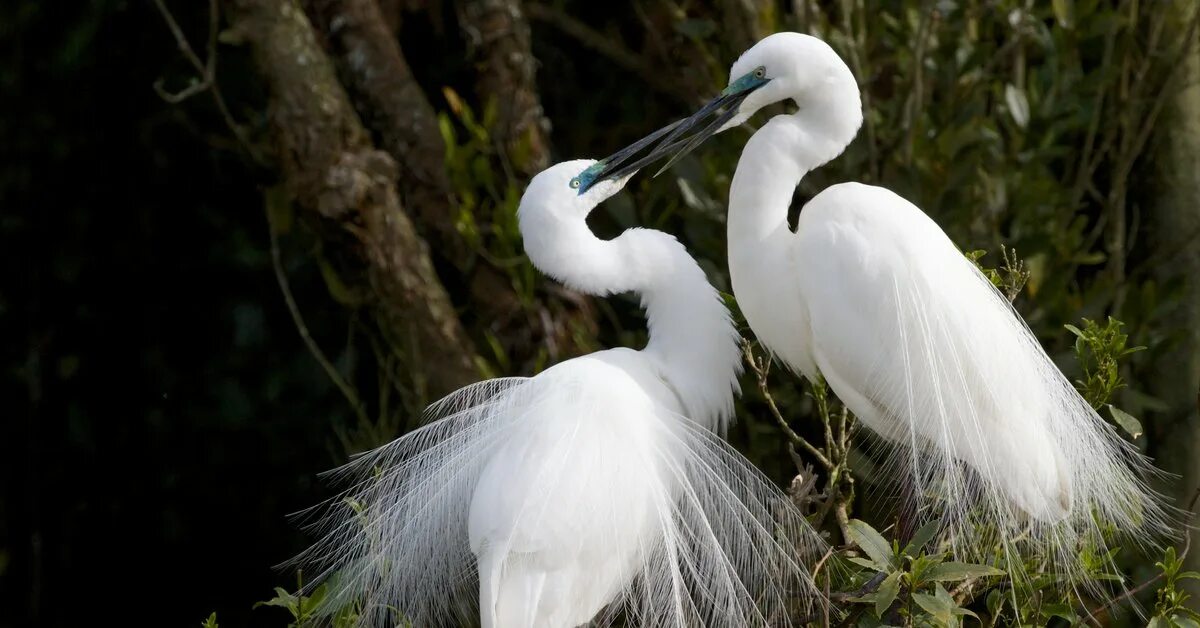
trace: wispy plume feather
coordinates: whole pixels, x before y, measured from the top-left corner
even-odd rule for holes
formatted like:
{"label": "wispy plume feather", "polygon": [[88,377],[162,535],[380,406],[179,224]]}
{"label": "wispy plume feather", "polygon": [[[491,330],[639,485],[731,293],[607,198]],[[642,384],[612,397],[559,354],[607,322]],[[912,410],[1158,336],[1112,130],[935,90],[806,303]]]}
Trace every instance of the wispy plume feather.
{"label": "wispy plume feather", "polygon": [[[784,626],[818,596],[805,568],[823,549],[821,541],[784,494],[716,434],[677,414],[644,405],[644,399],[614,391],[620,382],[597,386],[595,366],[572,360],[531,379],[496,379],[465,388],[431,407],[429,424],[328,474],[347,490],[304,516],[319,541],[292,562],[330,586],[321,612],[327,617],[349,606],[358,610],[359,624],[373,626],[408,621],[415,626],[461,625],[481,615],[478,599],[484,599],[483,625],[523,625],[519,614],[531,606],[558,620],[536,626],[578,625],[596,617],[593,625],[682,626]],[[615,560],[616,569],[598,568],[585,590],[546,590],[544,600],[517,610],[509,602],[524,570],[545,568],[545,561],[528,539],[555,538],[574,555],[598,565]],[[495,507],[489,500],[506,500],[516,513],[515,522],[494,529],[471,510]],[[536,477],[527,483],[532,489],[498,486],[495,478],[511,476],[513,465]],[[553,613],[554,602],[588,614],[587,618]]]}

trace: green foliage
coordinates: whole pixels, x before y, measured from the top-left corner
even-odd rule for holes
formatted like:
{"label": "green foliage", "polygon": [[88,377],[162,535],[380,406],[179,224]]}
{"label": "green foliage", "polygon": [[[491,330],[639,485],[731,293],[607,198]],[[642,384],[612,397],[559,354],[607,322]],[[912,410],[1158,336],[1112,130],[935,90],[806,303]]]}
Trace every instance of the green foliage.
{"label": "green foliage", "polygon": [[1083,329],[1072,325],[1063,326],[1077,337],[1074,348],[1084,375],[1083,380],[1077,381],[1077,386],[1084,397],[1092,406],[1098,408],[1112,397],[1113,393],[1125,385],[1118,368],[1120,359],[1128,355],[1146,349],[1141,346],[1127,347],[1128,336],[1120,331],[1124,324],[1110,316],[1103,325],[1090,319],[1083,319]]}
{"label": "green foliage", "polygon": [[[330,585],[327,581],[316,587],[307,596],[300,593],[293,594],[281,587],[275,587],[275,597],[268,600],[255,603],[253,607],[277,607],[287,610],[292,620],[287,624],[288,628],[297,628],[314,624],[319,609],[322,617],[328,617],[327,624],[333,628],[352,628],[358,624],[359,616],[358,603],[352,603],[331,613],[320,607],[326,600]],[[397,628],[410,628],[406,622],[399,620],[396,624]],[[300,577],[297,573],[298,587],[300,583]],[[215,620],[215,616],[209,619]]]}
{"label": "green foliage", "polygon": [[1164,552],[1163,559],[1155,564],[1162,571],[1163,585],[1157,592],[1155,614],[1148,625],[1151,628],[1195,628],[1200,625],[1200,613],[1184,605],[1191,596],[1179,588],[1184,580],[1200,580],[1200,573],[1193,571],[1183,571],[1183,557],[1177,557],[1173,546]]}
{"label": "green foliage", "polygon": [[[455,227],[470,249],[470,265],[482,263],[494,269],[513,287],[521,312],[512,314],[515,321],[540,322],[558,316],[545,316],[542,311],[548,305],[538,298],[550,285],[550,281],[539,273],[523,253],[517,212],[526,181],[518,176],[509,160],[519,158],[502,149],[491,131],[496,122],[496,105],[492,101],[483,107],[482,115],[451,88],[443,87],[441,91],[449,109],[438,114],[439,129],[445,148],[445,166],[454,190],[456,206]],[[489,376],[537,372],[549,365],[554,357],[546,345],[532,347],[522,346],[494,325],[495,321],[480,321],[479,327],[482,371]],[[563,333],[572,346],[563,347],[568,354],[594,347],[593,331],[576,327]]]}
{"label": "green foliage", "polygon": [[985,250],[980,249],[968,252],[964,255],[979,268],[994,286],[1004,294],[1011,303],[1017,297],[1028,282],[1031,276],[1031,272],[1027,267],[1025,261],[1018,258],[1016,251],[1008,248],[1002,244],[1001,249],[1003,265],[998,268],[987,268],[978,261],[986,254]]}
{"label": "green foliage", "polygon": [[[856,180],[887,186],[916,203],[942,226],[1029,322],[1031,328],[1065,365],[1070,356],[1061,323],[1085,317],[1080,327],[1071,326],[1084,398],[1134,439],[1140,435],[1145,396],[1129,401],[1147,374],[1166,335],[1159,315],[1174,297],[1168,287],[1147,280],[1149,264],[1158,262],[1138,239],[1131,170],[1141,159],[1172,49],[1151,36],[1163,25],[1163,13],[1138,2],[1083,0],[909,3],[808,1],[791,3],[741,3],[761,7],[750,22],[767,31],[793,29],[823,36],[849,61],[864,91],[865,127],[845,155],[805,177],[797,204],[833,183]],[[768,385],[769,360],[759,361],[732,438],[751,460],[778,478],[797,476],[797,501],[811,507],[813,524],[828,532],[844,521],[848,547],[835,558],[855,571],[844,581],[830,577],[865,625],[895,624],[948,626],[976,620],[984,626],[1080,623],[1090,600],[1067,591],[1039,560],[1008,565],[999,554],[988,564],[962,564],[933,542],[938,529],[924,525],[907,544],[896,540],[854,488],[879,476],[853,442],[855,420],[824,385]],[[431,72],[446,104],[438,119],[457,208],[454,223],[474,259],[498,269],[515,288],[526,314],[536,319],[539,295],[551,285],[522,256],[515,211],[524,185],[489,131],[497,115],[494,103],[474,107],[443,83],[440,69]],[[555,124],[554,142],[560,158],[600,154],[680,113],[647,96],[650,85],[630,79],[632,50],[621,70],[593,72],[596,54],[565,50],[544,24],[534,29],[544,101]],[[639,177],[598,212],[599,231],[649,225],[678,235],[720,288],[728,289],[724,253],[724,199],[745,134],[733,130],[657,179]],[[584,17],[579,21],[617,34],[659,23],[661,32],[646,31],[647,39],[667,51],[650,69],[669,59],[695,90],[676,95],[689,104],[721,89],[728,65],[753,38],[737,34],[723,7],[669,1],[641,7],[651,15]],[[603,316],[602,330],[572,329],[575,347],[638,345],[643,337],[635,303],[614,299],[596,304]],[[532,373],[553,360],[545,350],[525,362],[514,356],[513,339],[488,320],[470,326],[490,374]],[[1185,625],[1193,619],[1175,582],[1194,577],[1175,569],[1160,592],[1155,621]],[[262,605],[285,608],[299,624],[326,592],[319,587],[307,598],[282,591]],[[1114,554],[1081,547],[1093,579],[1123,580],[1111,570]],[[571,16],[591,14],[586,2],[542,4]],[[1140,365],[1127,343],[1129,333],[1151,348]],[[995,268],[980,263],[986,249],[1001,254]],[[361,297],[332,286],[330,292],[348,304]],[[579,87],[598,85],[596,98],[580,98]],[[1165,574],[1175,561],[1173,552],[1159,564]],[[676,79],[657,70],[649,73],[659,82]]]}
{"label": "green foliage", "polygon": [[313,612],[322,601],[327,591],[326,585],[320,585],[310,595],[294,594],[281,587],[275,587],[276,596],[268,600],[255,603],[253,608],[266,607],[277,607],[286,609],[290,614],[293,620],[288,626],[299,626],[312,619]]}
{"label": "green foliage", "polygon": [[217,616],[216,612],[212,612],[205,620],[201,622],[201,628],[219,628],[217,620]]}
{"label": "green foliage", "polygon": [[[991,566],[971,564],[948,560],[947,553],[927,554],[924,548],[937,532],[936,522],[924,525],[902,549],[897,541],[890,542],[866,522],[855,519],[849,521],[847,526],[851,539],[868,557],[849,555],[847,561],[876,574],[868,583],[877,581],[876,589],[848,599],[852,602],[866,605],[876,619],[889,622],[899,618],[905,625],[924,626],[959,626],[963,617],[980,617],[962,604],[969,599],[962,591],[967,591],[966,583],[972,584],[1005,575],[1004,571]],[[963,584],[956,589],[957,598],[944,587]]]}
{"label": "green foliage", "polygon": [[1110,316],[1103,325],[1089,319],[1083,319],[1083,328],[1068,324],[1063,326],[1077,337],[1074,347],[1084,378],[1075,382],[1082,396],[1095,408],[1107,405],[1111,419],[1132,438],[1137,438],[1143,431],[1140,421],[1127,412],[1107,403],[1114,393],[1126,385],[1120,373],[1120,360],[1133,353],[1144,350],[1143,346],[1127,347],[1128,335],[1121,332],[1122,322]]}

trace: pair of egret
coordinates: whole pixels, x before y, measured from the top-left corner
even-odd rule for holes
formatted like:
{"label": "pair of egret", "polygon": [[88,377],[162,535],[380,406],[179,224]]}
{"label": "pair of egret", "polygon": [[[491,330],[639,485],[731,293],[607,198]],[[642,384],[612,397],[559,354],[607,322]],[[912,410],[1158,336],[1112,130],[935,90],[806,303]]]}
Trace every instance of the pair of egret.
{"label": "pair of egret", "polygon": [[654,230],[632,229],[607,242],[593,236],[585,217],[643,166],[671,154],[676,158],[769,104],[792,99],[799,110],[772,118],[747,142],[731,184],[728,226],[729,269],[738,303],[759,340],[793,370],[808,378],[822,377],[855,415],[896,452],[893,461],[911,475],[927,516],[940,517],[957,549],[969,554],[972,526],[984,524],[1015,553],[1017,537],[1073,574],[1081,569],[1076,546],[1108,525],[1141,539],[1163,530],[1164,509],[1140,479],[1151,467],[1078,396],[1006,301],[923,212],[887,189],[853,183],[831,186],[805,205],[794,233],[787,225],[787,207],[803,175],[838,156],[855,136],[863,119],[858,86],[848,67],[826,43],[809,36],[783,32],[763,39],[734,63],[728,88],[700,111],[599,162],[560,163],[535,176],[521,200],[519,219],[527,253],[537,268],[571,287],[596,296],[636,291],[647,313],[650,340],[644,350],[611,349],[559,363],[534,377],[486,381],[458,391],[432,407],[430,424],[356,460],[339,472],[356,482],[320,522],[326,535],[300,559],[334,578],[329,609],[357,600],[364,624],[406,619],[416,626],[441,625],[466,612],[460,600],[478,596],[478,617],[485,628],[561,628],[623,616],[634,626],[738,626],[786,623],[796,601],[818,597],[805,568],[822,543],[781,493],[722,440],[739,384],[738,336],[716,291],[676,238]]}

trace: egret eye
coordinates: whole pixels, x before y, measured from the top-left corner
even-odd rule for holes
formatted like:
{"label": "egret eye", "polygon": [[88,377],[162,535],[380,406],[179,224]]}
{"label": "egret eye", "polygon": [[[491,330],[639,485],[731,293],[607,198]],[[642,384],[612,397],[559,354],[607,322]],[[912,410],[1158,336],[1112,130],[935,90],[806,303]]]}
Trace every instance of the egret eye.
{"label": "egret eye", "polygon": [[756,68],[753,74],[755,78],[761,79],[765,77],[765,67],[761,66]]}
{"label": "egret eye", "polygon": [[580,180],[577,176],[576,178],[571,179],[569,184],[572,189],[578,189],[581,184]]}

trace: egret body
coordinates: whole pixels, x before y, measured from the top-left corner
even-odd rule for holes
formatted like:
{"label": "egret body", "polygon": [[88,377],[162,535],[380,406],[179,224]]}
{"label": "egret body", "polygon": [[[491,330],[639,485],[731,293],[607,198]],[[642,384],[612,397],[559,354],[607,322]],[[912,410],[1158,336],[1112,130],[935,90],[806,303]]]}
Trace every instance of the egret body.
{"label": "egret body", "polygon": [[[730,186],[728,223],[728,261],[733,290],[745,318],[761,342],[790,368],[813,381],[824,380],[865,426],[891,444],[892,463],[912,477],[923,517],[942,516],[959,550],[981,549],[973,529],[994,529],[1007,550],[1017,548],[1017,537],[1073,575],[1081,571],[1080,539],[1100,541],[1099,525],[1109,525],[1140,540],[1164,530],[1164,512],[1157,496],[1143,485],[1143,476],[1153,470],[1145,459],[1096,414],[1052,362],[1008,302],[926,214],[886,188],[853,183],[830,186],[804,205],[794,232],[786,217],[794,190],[805,174],[840,155],[857,134],[863,118],[859,89],[850,69],[824,41],[803,34],[781,33],[765,38],[737,59],[723,94],[685,122],[677,123],[655,151],[632,166],[608,163],[601,180],[674,152],[676,159],[715,133],[740,124],[765,105],[793,100],[797,111],[772,117],[746,143]],[[724,106],[716,121],[693,137],[687,131]]]}
{"label": "egret body", "polygon": [[478,575],[478,614],[483,628],[569,628],[595,620],[602,625],[621,613],[638,626],[766,626],[768,616],[813,590],[801,561],[819,542],[787,498],[720,438],[732,414],[740,367],[738,337],[722,301],[698,265],[672,236],[654,230],[632,229],[607,242],[594,236],[585,221],[592,208],[624,186],[626,178],[593,183],[597,161],[575,161],[556,165],[534,177],[522,199],[518,217],[528,256],[537,268],[577,290],[599,296],[632,291],[640,295],[649,323],[649,342],[643,350],[611,349],[564,361],[531,378],[494,379],[459,390],[430,409],[434,422],[354,461],[341,472],[356,483],[318,520],[325,537],[300,560],[332,576],[331,610],[357,599],[364,623],[379,624],[405,619],[418,626],[452,624],[465,596],[455,594]]}

